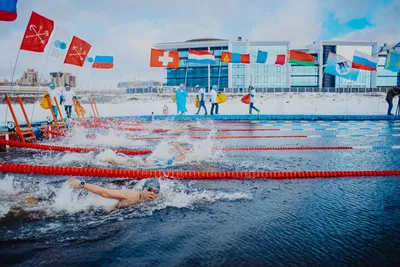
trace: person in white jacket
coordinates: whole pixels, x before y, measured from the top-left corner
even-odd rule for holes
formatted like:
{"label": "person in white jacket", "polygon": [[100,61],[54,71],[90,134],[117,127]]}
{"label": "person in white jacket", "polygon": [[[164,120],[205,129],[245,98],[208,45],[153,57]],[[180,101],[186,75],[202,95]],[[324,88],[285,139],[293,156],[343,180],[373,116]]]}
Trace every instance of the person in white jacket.
{"label": "person in white jacket", "polygon": [[66,114],[67,114],[67,118],[71,118],[71,115],[73,103],[73,99],[76,99],[75,92],[71,90],[71,88],[69,84],[67,84],[66,83],[64,92],[62,94],[63,101]]}
{"label": "person in white jacket", "polygon": [[211,111],[210,115],[214,115],[214,107],[215,109],[215,115],[218,115],[218,111],[219,105],[217,101],[217,94],[218,96],[217,89],[218,89],[216,85],[214,85],[212,86],[211,95],[211,100],[212,104]]}
{"label": "person in white jacket", "polygon": [[58,110],[56,104],[54,100],[55,97],[56,101],[61,95],[61,94],[58,88],[56,88],[56,84],[54,82],[50,82],[49,87],[46,92],[46,94],[50,99],[50,103],[55,116],[57,119],[58,114]]}
{"label": "person in white jacket", "polygon": [[254,87],[253,86],[249,86],[250,94],[250,101],[249,114],[252,114],[252,109],[255,109],[259,115],[260,110],[254,106],[254,104],[256,100],[256,91]]}

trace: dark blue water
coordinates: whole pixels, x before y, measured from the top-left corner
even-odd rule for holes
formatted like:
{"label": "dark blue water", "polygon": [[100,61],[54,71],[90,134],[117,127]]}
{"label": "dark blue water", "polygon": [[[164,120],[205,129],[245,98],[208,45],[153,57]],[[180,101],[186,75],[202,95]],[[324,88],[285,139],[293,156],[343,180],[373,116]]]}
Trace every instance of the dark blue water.
{"label": "dark blue water", "polygon": [[[359,177],[355,178],[290,180],[200,181],[166,181],[162,183],[167,193],[155,202],[109,214],[97,208],[86,208],[77,212],[55,210],[52,205],[30,212],[29,208],[15,211],[0,218],[0,245],[1,265],[34,266],[198,266],[286,266],[290,265],[367,266],[394,266],[400,264],[400,183],[397,177]],[[179,169],[210,170],[264,170],[268,171],[325,170],[384,170],[399,169],[400,150],[346,150],[342,151],[267,151],[223,152],[216,161],[173,167]],[[370,137],[366,138],[300,139],[276,139],[272,140],[250,139],[224,141],[224,146],[331,146],[400,145],[400,137]],[[23,188],[18,192],[12,194],[6,190],[7,198],[0,198],[4,202],[22,195],[26,196],[42,190],[46,193],[57,193],[66,177],[52,177],[12,175],[14,189]],[[40,164],[40,160],[60,157],[57,153],[18,152],[12,155],[0,154],[1,161],[26,162],[26,157],[36,156]],[[92,182],[110,187],[133,187],[137,182],[102,179],[88,179]],[[74,204],[86,201],[84,193]],[[236,197],[237,193],[246,197]]]}

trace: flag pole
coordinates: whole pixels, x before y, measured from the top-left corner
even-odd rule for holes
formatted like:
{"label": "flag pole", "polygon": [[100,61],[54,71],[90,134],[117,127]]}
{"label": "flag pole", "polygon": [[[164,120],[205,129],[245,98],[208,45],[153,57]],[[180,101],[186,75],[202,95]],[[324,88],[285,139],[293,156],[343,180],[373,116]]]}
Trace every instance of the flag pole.
{"label": "flag pole", "polygon": [[[12,86],[14,81],[15,71],[16,73],[16,68],[20,53],[21,49],[21,47],[18,52],[14,66],[13,73],[12,71],[12,76],[10,86],[10,91],[12,90]],[[6,109],[5,120],[5,124],[7,124],[8,110],[8,105]]]}
{"label": "flag pole", "polygon": [[188,67],[189,63],[187,59],[186,64],[186,69],[185,78],[184,87],[186,90],[187,77],[188,71]]}
{"label": "flag pole", "polygon": [[[38,93],[39,93],[40,89],[41,80],[42,80],[44,73],[45,67],[47,64],[48,59],[50,54],[53,47],[54,42],[53,42],[55,37],[57,33],[58,28],[59,26],[57,25],[55,30],[53,36],[52,35],[51,45],[47,53],[46,57],[41,73],[40,77],[37,83],[38,87]],[[34,103],[33,102],[33,107],[30,120],[33,121],[33,117],[35,109],[35,104],[37,100],[40,95],[41,94],[37,94],[39,95],[37,98],[36,96]]]}
{"label": "flag pole", "polygon": [[222,59],[222,53],[223,49],[221,48],[220,62],[219,67],[218,82],[217,87],[219,92],[220,78],[221,73]]}

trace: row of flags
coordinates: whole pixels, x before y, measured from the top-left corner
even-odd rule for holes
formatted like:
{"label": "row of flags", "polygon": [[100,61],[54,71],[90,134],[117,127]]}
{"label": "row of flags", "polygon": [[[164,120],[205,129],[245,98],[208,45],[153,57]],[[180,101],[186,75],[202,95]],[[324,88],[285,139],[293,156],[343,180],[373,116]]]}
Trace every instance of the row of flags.
{"label": "row of flags", "polygon": [[[352,62],[341,56],[331,52],[328,55],[326,65],[324,65],[324,73],[325,73],[341,77],[347,79],[355,81],[358,79],[359,72],[360,70],[371,71],[376,71],[378,63],[379,58],[367,54],[359,51],[355,50]],[[388,53],[385,64],[385,69],[395,72],[400,72],[400,53],[393,51]]]}
{"label": "row of flags", "polygon": [[[271,54],[265,51],[258,50],[256,63],[265,64],[270,64],[283,65],[287,63],[296,64],[307,66],[315,66],[315,61],[314,56],[301,51],[291,50],[288,51],[288,55],[284,54]],[[177,50],[170,51],[151,48],[150,67],[156,67],[179,68],[180,64],[179,54]],[[189,50],[188,55],[188,62],[202,64],[215,64],[216,62],[214,54],[206,50]],[[244,54],[228,52],[221,52],[221,62],[228,63],[233,63],[250,64],[250,54]]]}
{"label": "row of flags", "polygon": [[[113,67],[114,61],[112,56],[96,56],[93,61],[93,58],[88,57],[92,45],[77,36],[73,36],[72,40],[67,50],[67,42],[60,40],[55,40],[49,52],[51,56],[58,58],[65,57],[63,63],[73,65],[80,67],[83,67],[85,62],[93,63],[92,68],[108,69]],[[33,11],[28,23],[21,43],[20,50],[22,50],[39,53],[43,53],[50,40],[55,27],[54,26],[54,21],[43,16]],[[0,13],[0,19],[4,17],[4,13]],[[0,0],[0,4],[4,5],[4,0]]]}
{"label": "row of flags", "polygon": [[[354,52],[353,61],[350,61],[340,55],[330,52],[328,56],[326,64],[322,66],[325,73],[356,81],[360,70],[373,71],[377,71],[378,58],[356,50]],[[271,55],[265,51],[258,50],[256,63],[267,64],[283,65],[287,62],[291,64],[295,64],[305,66],[315,66],[315,59],[313,55],[301,51],[293,50],[289,50],[287,55],[283,54]],[[179,68],[180,64],[180,60],[178,50],[170,51],[151,48],[150,67],[156,67]],[[189,50],[188,55],[188,62],[202,64],[216,64],[215,57],[210,51],[204,50]],[[227,52],[221,52],[221,62],[230,63],[235,63],[250,64],[250,54],[243,54]],[[400,72],[400,53],[393,52],[389,52],[386,59],[385,68],[391,71]]]}

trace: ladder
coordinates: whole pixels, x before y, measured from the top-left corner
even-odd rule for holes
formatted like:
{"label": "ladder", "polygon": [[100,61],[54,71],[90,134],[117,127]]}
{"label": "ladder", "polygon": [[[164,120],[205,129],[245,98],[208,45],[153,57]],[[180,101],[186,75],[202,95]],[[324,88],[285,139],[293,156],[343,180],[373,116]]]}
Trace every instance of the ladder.
{"label": "ladder", "polygon": [[67,129],[65,123],[60,109],[57,101],[56,97],[54,97],[54,101],[56,104],[57,109],[59,114],[60,114],[61,121],[58,121],[53,109],[52,104],[51,106],[50,96],[46,96],[50,109],[54,123],[54,125],[57,131],[60,132]]}
{"label": "ladder", "polygon": [[27,128],[22,129],[20,125],[19,124],[10,100],[8,96],[9,95],[5,95],[5,100],[9,108],[16,127],[16,131],[18,136],[22,143],[23,142],[37,142],[34,132],[27,115],[21,99],[19,95],[17,98],[23,113],[27,126]]}

